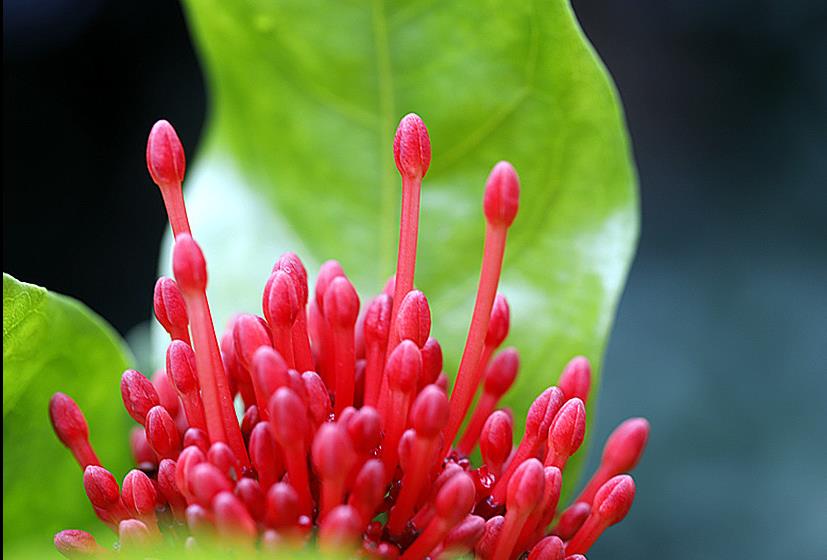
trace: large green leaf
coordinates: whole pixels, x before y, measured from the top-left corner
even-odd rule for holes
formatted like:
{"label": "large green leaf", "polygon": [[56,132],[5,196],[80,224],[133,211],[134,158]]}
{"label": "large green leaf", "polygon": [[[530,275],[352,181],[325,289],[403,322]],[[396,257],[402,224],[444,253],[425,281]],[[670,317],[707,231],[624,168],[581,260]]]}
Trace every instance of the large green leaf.
{"label": "large green leaf", "polygon": [[[579,28],[568,3],[563,0],[495,0],[459,2],[271,1],[188,0],[185,4],[207,75],[211,100],[210,129],[187,188],[194,232],[206,253],[211,276],[209,291],[219,325],[238,310],[257,311],[262,287],[277,254],[288,249],[300,253],[312,271],[327,258],[338,258],[365,298],[379,290],[394,266],[400,191],[390,147],[396,123],[406,112],[418,111],[430,129],[434,160],[424,183],[417,285],[427,293],[433,308],[434,332],[444,345],[449,373],[455,372],[470,316],[481,255],[483,232],[481,197],[485,176],[498,159],[513,161],[522,178],[521,212],[510,234],[502,286],[512,305],[513,330],[508,342],[520,348],[525,366],[508,402],[522,416],[534,396],[556,379],[564,363],[575,354],[588,355],[597,371],[639,231],[636,180],[620,104],[611,82]],[[169,238],[161,264],[169,269]]]}
{"label": "large green leaf", "polygon": [[123,476],[129,463],[128,438],[129,422],[119,396],[119,378],[131,358],[114,330],[96,315],[80,303],[37,286],[19,282],[5,273],[3,279],[3,447],[4,459],[3,482],[4,503],[3,512],[3,548],[13,556],[18,549],[54,553],[51,544],[53,533],[66,528],[86,528],[105,538],[108,531],[96,518],[84,494],[81,470],[52,432],[48,414],[48,402],[53,392],[60,391],[70,394],[84,411],[90,426],[91,440],[101,460],[117,476]]}

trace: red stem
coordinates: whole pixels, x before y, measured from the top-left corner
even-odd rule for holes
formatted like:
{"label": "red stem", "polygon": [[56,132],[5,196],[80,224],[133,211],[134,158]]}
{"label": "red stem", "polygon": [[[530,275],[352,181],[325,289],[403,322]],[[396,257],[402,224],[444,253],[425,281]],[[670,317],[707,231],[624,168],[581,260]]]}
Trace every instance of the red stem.
{"label": "red stem", "polygon": [[618,473],[603,464],[601,464],[579,496],[571,503],[581,502],[592,503],[595,495],[602,485],[611,478]]}
{"label": "red stem", "polygon": [[[168,187],[160,189],[172,230],[175,238],[182,233],[186,233],[191,235],[191,231],[183,198],[182,187],[180,183],[174,187]],[[187,341],[188,337],[180,339]]]}
{"label": "red stem", "polygon": [[390,511],[387,526],[388,531],[393,535],[397,536],[402,534],[406,528],[407,523],[411,517],[427,482],[430,471],[430,462],[437,444],[436,440],[417,437],[414,442],[409,464],[403,475],[401,483],[401,489],[394,506]]}
{"label": "red stem", "polygon": [[343,503],[345,490],[344,479],[340,477],[335,479],[322,479],[321,484],[321,501],[318,519],[321,520],[335,507]]}
{"label": "red stem", "polygon": [[532,456],[536,446],[536,440],[525,436],[509,461],[507,468],[498,479],[492,491],[491,495],[498,504],[504,504],[509,480],[516,470],[524,461]]}
{"label": "red stem", "polygon": [[285,455],[285,460],[290,483],[297,492],[299,499],[299,506],[300,510],[303,515],[312,515],[313,505],[309,484],[309,477],[307,465],[307,455],[303,441],[297,440],[294,445],[281,447]]}
{"label": "red stem", "polygon": [[479,366],[486,334],[501,272],[507,229],[506,225],[487,223],[483,258],[477,295],[468,335],[458,371],[455,386],[451,395],[449,420],[445,432],[444,456],[448,454],[481,380],[483,370]]}
{"label": "red stem", "polygon": [[450,529],[444,521],[439,517],[435,517],[430,522],[426,528],[413,542],[400,558],[400,560],[420,560],[427,557],[430,552],[444,539]]}
{"label": "red stem", "polygon": [[527,519],[527,515],[513,509],[508,509],[505,516],[505,520],[491,560],[508,560],[510,557],[518,538]]}
{"label": "red stem", "polygon": [[71,446],[68,447],[83,470],[89,465],[98,466],[102,466],[96,454],[89,441],[83,438],[78,438],[71,442]]}
{"label": "red stem", "polygon": [[355,384],[355,352],[354,331],[353,327],[347,328],[332,326],[331,331],[333,358],[332,362],[335,381],[335,414],[339,414],[346,408],[353,405]]}
{"label": "red stem", "polygon": [[197,389],[187,394],[180,394],[181,400],[188,423],[190,427],[197,428],[201,430],[207,431],[207,427],[202,402]]}
{"label": "red stem", "polygon": [[398,391],[392,391],[388,400],[389,406],[389,412],[385,419],[385,434],[382,446],[382,458],[385,468],[386,479],[388,482],[392,480],[394,476],[399,457],[398,450],[399,442],[405,430],[411,401],[411,395]]}
{"label": "red stem", "polygon": [[203,291],[184,295],[187,305],[195,347],[196,364],[205,412],[207,427],[211,442],[221,441],[228,444],[244,468],[249,466],[249,460],[235,412],[227,378],[221,358],[206,295]]}
{"label": "red stem", "polygon": [[385,350],[380,343],[368,344],[366,351],[365,386],[364,404],[368,406],[377,407],[379,399],[379,392],[383,382],[383,377],[385,358]]}
{"label": "red stem", "polygon": [[[413,289],[417,248],[419,221],[420,198],[422,177],[410,177],[403,173],[402,178],[402,198],[399,241],[395,285],[391,317],[391,325],[395,324],[399,307],[405,295]],[[396,329],[392,328],[389,336],[388,349],[393,349],[398,344],[399,340]]]}
{"label": "red stem", "polygon": [[591,514],[584,523],[571,540],[566,543],[566,555],[581,554],[585,554],[596,541],[608,525],[597,515]]}

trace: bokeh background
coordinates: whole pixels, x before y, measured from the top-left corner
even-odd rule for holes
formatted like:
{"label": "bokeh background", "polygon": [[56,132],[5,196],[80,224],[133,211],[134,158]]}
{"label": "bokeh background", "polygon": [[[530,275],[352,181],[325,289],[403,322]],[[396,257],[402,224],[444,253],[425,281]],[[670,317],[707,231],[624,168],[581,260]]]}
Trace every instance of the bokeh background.
{"label": "bokeh background", "polygon": [[[677,3],[574,0],[583,27],[613,75],[623,100],[640,175],[643,232],[606,357],[594,442],[600,442],[628,414],[648,416],[654,426],[648,452],[638,470],[639,498],[622,528],[610,530],[594,549],[593,558],[629,559],[780,558],[823,559],[827,553],[827,145],[827,19],[822,2],[712,1]],[[172,1],[129,3],[112,0],[6,0],[3,6],[3,269],[17,277],[81,299],[126,335],[149,316],[160,240],[166,224],[157,193],[146,178],[143,157],[147,129],[161,114],[174,122],[186,147],[197,146],[207,110],[203,80],[180,7]],[[145,225],[124,236],[123,224],[139,214]],[[590,462],[596,464],[600,450],[594,448]]]}

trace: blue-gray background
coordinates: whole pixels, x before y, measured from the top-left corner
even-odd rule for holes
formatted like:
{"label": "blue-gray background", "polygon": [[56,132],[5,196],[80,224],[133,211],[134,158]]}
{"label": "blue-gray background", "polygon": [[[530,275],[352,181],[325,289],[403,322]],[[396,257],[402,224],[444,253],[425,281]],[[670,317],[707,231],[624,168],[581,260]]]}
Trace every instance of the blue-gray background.
{"label": "blue-gray background", "polygon": [[[583,25],[615,79],[624,102],[640,174],[643,218],[641,242],[608,351],[594,446],[628,415],[646,415],[654,424],[649,449],[637,472],[639,497],[628,519],[601,540],[591,557],[616,560],[648,558],[693,559],[827,558],[827,38],[827,16],[823,2],[713,1],[670,3],[655,1],[574,2]],[[14,275],[81,298],[124,332],[147,318],[164,218],[154,190],[147,187],[142,157],[146,131],[159,114],[174,120],[186,145],[195,146],[204,122],[203,82],[179,7],[173,2],[122,3],[115,0],[7,0],[4,4],[3,97],[3,268]],[[135,213],[146,216],[146,228],[119,236],[120,221]],[[108,267],[129,272],[113,287],[99,276]]]}

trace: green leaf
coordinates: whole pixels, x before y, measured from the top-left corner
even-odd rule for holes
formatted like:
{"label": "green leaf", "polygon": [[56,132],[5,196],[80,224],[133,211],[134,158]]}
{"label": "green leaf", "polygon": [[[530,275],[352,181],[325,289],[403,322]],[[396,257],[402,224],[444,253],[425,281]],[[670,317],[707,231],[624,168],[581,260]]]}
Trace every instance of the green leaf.
{"label": "green leaf", "polygon": [[81,470],[51,430],[47,403],[54,392],[61,391],[71,395],[83,410],[90,425],[91,440],[102,462],[119,478],[129,467],[128,429],[130,424],[119,395],[119,377],[132,359],[116,332],[93,312],[73,299],[50,292],[41,287],[20,282],[5,273],[3,279],[3,493],[4,553],[20,551],[53,553],[52,538],[57,531],[68,528],[83,528],[93,532],[106,543],[108,530],[96,518],[83,490]]}
{"label": "green leaf", "polygon": [[[454,374],[469,322],[481,256],[483,233],[481,198],[486,174],[499,159],[511,160],[522,178],[521,210],[509,237],[502,288],[512,304],[512,331],[507,343],[520,348],[523,370],[507,401],[521,417],[536,394],[556,380],[564,364],[577,353],[589,356],[597,372],[638,234],[636,177],[618,97],[607,74],[584,37],[565,0],[446,2],[219,1],[189,0],[184,3],[206,71],[212,105],[207,138],[186,187],[193,229],[207,256],[210,273],[209,292],[219,326],[236,311],[259,311],[261,290],[276,256],[287,249],[298,252],[313,273],[324,259],[338,258],[364,299],[378,292],[394,268],[400,188],[390,149],[395,126],[404,113],[418,111],[430,130],[434,158],[423,187],[420,244],[416,281],[432,303],[435,334],[444,346],[447,372]],[[161,266],[169,269],[169,238]]]}

